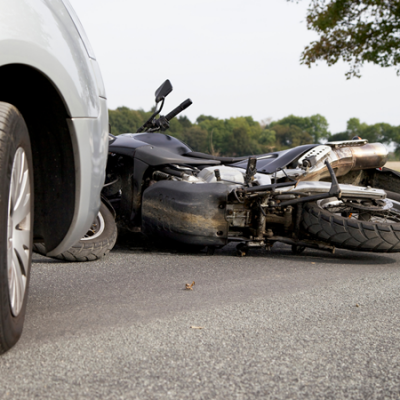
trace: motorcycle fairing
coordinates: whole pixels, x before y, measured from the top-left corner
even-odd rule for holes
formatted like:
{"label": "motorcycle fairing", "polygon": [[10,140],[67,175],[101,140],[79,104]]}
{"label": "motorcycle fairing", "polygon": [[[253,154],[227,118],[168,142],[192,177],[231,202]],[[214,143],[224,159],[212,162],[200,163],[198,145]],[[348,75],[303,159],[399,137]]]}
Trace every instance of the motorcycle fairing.
{"label": "motorcycle fairing", "polygon": [[128,156],[133,158],[135,152],[137,148],[144,146],[148,146],[148,143],[143,142],[139,140],[135,140],[131,137],[127,135],[123,134],[115,137],[115,139],[111,142],[109,142],[109,152],[114,153],[120,155]]}
{"label": "motorcycle fairing", "polygon": [[153,132],[154,133],[145,132],[147,133],[143,133],[131,134],[129,135],[136,140],[144,142],[153,146],[160,147],[167,149],[172,152],[178,154],[183,154],[191,150],[189,146],[172,136],[166,134]]}
{"label": "motorcycle fairing", "polygon": [[155,166],[173,164],[178,164],[203,165],[219,165],[222,163],[220,161],[208,159],[187,158],[179,154],[174,153],[166,149],[160,147],[150,146],[144,146],[137,149],[134,157],[145,162],[151,166]]}
{"label": "motorcycle fairing", "polygon": [[166,134],[156,133],[150,133],[128,133],[113,137],[115,138],[109,145],[109,151],[117,154],[134,156],[132,150],[145,146],[151,145],[152,146],[166,149],[175,154],[183,154],[192,151],[187,145],[175,138]]}
{"label": "motorcycle fairing", "polygon": [[231,189],[229,185],[219,184],[202,184],[196,185],[178,181],[159,181],[148,188],[143,192],[142,213],[142,231],[145,235],[161,237],[185,243],[206,246],[222,246],[227,244],[229,226],[225,216],[225,210],[228,195]]}
{"label": "motorcycle fairing", "polygon": [[211,159],[187,158],[181,154],[190,153],[191,149],[179,140],[171,136],[158,133],[139,133],[137,134],[123,134],[113,138],[109,145],[109,152],[134,158],[141,160],[151,166],[167,165],[172,163],[179,164],[204,165],[220,165],[221,161]]}
{"label": "motorcycle fairing", "polygon": [[[271,156],[273,157],[263,158],[262,154],[261,156],[255,156],[257,159],[257,172],[272,174],[280,168],[286,167],[303,154],[315,147],[319,144],[311,144],[309,145],[304,145],[293,148],[286,150],[265,154],[264,156]],[[243,161],[236,163],[230,165],[236,167],[246,169],[247,165],[247,161]]]}

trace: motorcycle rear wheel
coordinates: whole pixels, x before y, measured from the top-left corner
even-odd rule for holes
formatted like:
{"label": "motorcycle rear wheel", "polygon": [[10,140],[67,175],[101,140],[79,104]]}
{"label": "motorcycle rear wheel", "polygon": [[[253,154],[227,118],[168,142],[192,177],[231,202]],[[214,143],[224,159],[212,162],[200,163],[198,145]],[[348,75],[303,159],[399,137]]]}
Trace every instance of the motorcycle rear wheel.
{"label": "motorcycle rear wheel", "polygon": [[[74,262],[81,262],[97,260],[109,253],[116,243],[117,237],[117,228],[115,220],[112,214],[104,203],[102,203],[98,214],[92,225],[86,234],[81,240],[66,251],[52,258]],[[46,255],[46,249],[43,243],[35,243],[33,247],[34,252],[44,255]]]}
{"label": "motorcycle rear wheel", "polygon": [[341,209],[340,207],[326,206],[327,202],[322,201],[306,203],[303,210],[302,227],[305,232],[316,239],[326,242],[337,247],[352,250],[371,252],[400,252],[400,196],[395,193],[387,192],[389,198],[393,203],[393,207],[392,211],[381,212],[371,211]]}

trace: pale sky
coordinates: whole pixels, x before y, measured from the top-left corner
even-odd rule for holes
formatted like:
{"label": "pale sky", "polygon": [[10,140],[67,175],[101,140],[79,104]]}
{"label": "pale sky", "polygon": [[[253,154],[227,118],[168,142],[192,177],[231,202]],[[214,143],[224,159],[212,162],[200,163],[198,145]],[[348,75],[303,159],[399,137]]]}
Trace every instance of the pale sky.
{"label": "pale sky", "polygon": [[327,67],[323,61],[310,69],[298,62],[304,46],[318,36],[306,28],[305,17],[309,0],[304,0],[298,4],[280,0],[167,0],[138,1],[124,0],[70,0],[86,30],[102,72],[106,88],[109,108],[114,109],[119,106],[149,110],[154,104],[154,92],[165,79],[169,79],[175,89],[167,98],[163,112],[167,113],[188,97],[194,104],[184,112],[193,122],[201,114],[222,118],[251,116],[259,122],[268,118],[276,120],[291,114],[302,116],[321,114],[327,118],[332,133],[343,131],[349,118],[356,117],[369,124],[384,122],[400,126],[399,99],[400,79],[393,68],[384,68],[367,64],[362,70],[362,78],[346,80],[344,74],[349,68],[344,64]]}

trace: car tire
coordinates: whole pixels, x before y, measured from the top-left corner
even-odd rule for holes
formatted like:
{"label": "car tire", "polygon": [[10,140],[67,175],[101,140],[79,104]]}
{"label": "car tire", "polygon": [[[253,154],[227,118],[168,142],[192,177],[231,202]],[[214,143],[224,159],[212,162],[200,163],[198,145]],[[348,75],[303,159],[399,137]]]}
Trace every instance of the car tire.
{"label": "car tire", "polygon": [[22,116],[16,108],[8,103],[0,102],[0,221],[3,221],[0,225],[0,354],[5,352],[15,345],[22,333],[27,301],[32,251],[33,225],[33,171],[31,147],[28,130]]}

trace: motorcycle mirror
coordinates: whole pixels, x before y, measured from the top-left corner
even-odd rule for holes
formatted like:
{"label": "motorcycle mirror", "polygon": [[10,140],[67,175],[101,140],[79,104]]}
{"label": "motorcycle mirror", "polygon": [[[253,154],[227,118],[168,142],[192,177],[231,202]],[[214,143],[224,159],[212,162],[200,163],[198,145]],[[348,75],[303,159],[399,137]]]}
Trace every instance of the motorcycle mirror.
{"label": "motorcycle mirror", "polygon": [[156,103],[158,103],[166,97],[173,89],[172,85],[168,79],[156,90],[155,94],[156,100],[155,98]]}

